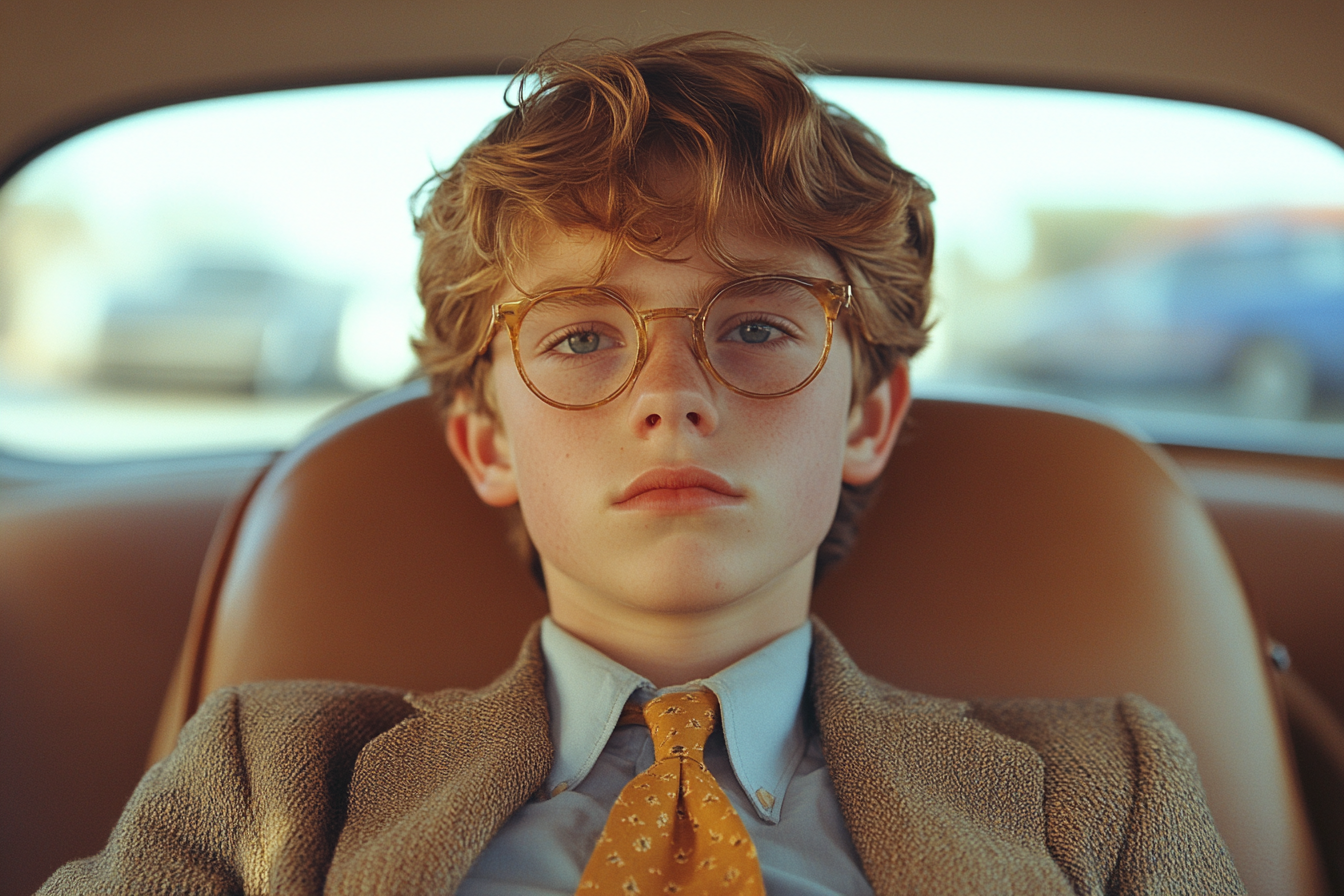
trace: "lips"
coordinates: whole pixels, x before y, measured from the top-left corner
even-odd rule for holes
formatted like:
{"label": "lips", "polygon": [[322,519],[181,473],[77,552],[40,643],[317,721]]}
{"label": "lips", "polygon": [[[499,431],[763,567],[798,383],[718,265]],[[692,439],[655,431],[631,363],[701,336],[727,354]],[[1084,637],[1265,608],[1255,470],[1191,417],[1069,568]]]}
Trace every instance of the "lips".
{"label": "lips", "polygon": [[738,502],[744,497],[743,493],[722,477],[698,467],[656,468],[641,474],[622,491],[614,503],[617,507],[674,510],[692,510]]}

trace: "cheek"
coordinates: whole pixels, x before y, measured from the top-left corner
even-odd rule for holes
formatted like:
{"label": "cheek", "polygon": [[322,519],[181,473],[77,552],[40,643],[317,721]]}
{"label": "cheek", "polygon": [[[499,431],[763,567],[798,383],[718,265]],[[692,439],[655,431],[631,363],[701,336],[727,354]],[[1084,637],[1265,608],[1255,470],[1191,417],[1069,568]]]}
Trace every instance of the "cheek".
{"label": "cheek", "polygon": [[500,415],[505,424],[523,518],[534,543],[548,558],[570,554],[576,544],[575,535],[584,529],[577,521],[603,498],[603,484],[590,467],[603,465],[593,437],[596,422],[589,412],[579,413],[554,409],[536,400],[513,371],[513,376],[501,375],[495,385]]}
{"label": "cheek", "polygon": [[839,500],[844,457],[844,425],[847,415],[840,413],[832,416],[829,427],[818,427],[802,439],[806,448],[800,463],[796,496],[798,537],[816,546],[830,529]]}
{"label": "cheek", "polygon": [[517,458],[519,504],[529,535],[543,555],[549,558],[569,554],[573,547],[569,535],[575,531],[573,511],[580,502],[580,492],[573,469],[569,462],[573,453],[557,445],[554,451],[524,451]]}
{"label": "cheek", "polygon": [[796,396],[771,402],[782,407],[761,409],[762,413],[754,415],[752,439],[761,448],[756,454],[762,465],[762,485],[770,495],[771,509],[786,541],[815,547],[825,535],[832,523],[840,492],[848,418],[848,391],[843,389],[808,389]]}

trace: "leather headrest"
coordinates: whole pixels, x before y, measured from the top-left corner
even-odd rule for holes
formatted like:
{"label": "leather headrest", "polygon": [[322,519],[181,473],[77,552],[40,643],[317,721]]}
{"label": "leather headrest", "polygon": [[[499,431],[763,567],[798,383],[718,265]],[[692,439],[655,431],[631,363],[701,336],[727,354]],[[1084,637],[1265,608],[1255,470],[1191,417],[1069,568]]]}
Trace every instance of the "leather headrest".
{"label": "leather headrest", "polygon": [[[826,577],[813,604],[866,671],[904,687],[949,696],[1082,696],[1139,692],[1169,711],[1194,744],[1215,816],[1239,864],[1273,880],[1308,879],[1309,841],[1257,634],[1234,572],[1201,506],[1160,452],[1101,422],[1051,411],[942,400],[918,400],[851,558]],[[257,679],[318,677],[365,681],[417,689],[483,685],[510,662],[529,623],[546,613],[544,597],[507,544],[505,519],[479,502],[445,447],[443,429],[420,383],[339,413],[274,465],[223,537],[217,568],[207,572],[183,666],[181,718],[217,686]]]}

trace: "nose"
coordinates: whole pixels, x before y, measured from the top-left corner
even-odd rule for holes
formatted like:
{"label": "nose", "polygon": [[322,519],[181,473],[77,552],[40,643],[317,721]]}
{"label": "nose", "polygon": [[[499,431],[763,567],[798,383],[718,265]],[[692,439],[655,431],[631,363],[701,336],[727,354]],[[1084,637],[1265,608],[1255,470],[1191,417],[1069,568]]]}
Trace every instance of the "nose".
{"label": "nose", "polygon": [[680,430],[701,435],[709,435],[717,428],[718,412],[716,401],[717,384],[695,355],[691,342],[691,320],[684,318],[651,321],[648,325],[648,352],[644,366],[633,385],[629,410],[629,423],[638,436],[648,437],[658,434],[670,434]]}

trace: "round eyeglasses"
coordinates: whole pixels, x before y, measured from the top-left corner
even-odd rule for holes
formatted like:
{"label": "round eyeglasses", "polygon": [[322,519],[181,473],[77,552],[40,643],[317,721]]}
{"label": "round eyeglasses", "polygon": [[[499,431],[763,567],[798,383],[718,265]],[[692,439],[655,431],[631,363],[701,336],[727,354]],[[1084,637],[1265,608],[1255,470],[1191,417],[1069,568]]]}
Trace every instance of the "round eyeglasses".
{"label": "round eyeglasses", "polygon": [[638,311],[612,289],[597,286],[559,289],[532,298],[499,303],[493,307],[493,324],[477,354],[484,354],[501,324],[509,330],[516,366],[529,389],[545,403],[568,411],[594,408],[613,400],[637,378],[647,359],[649,321],[683,316],[693,323],[692,347],[697,358],[722,385],[739,394],[755,398],[779,398],[807,387],[825,365],[832,341],[835,319],[851,302],[851,286],[822,279],[775,275],[750,277],[728,282],[699,307],[669,307]]}

